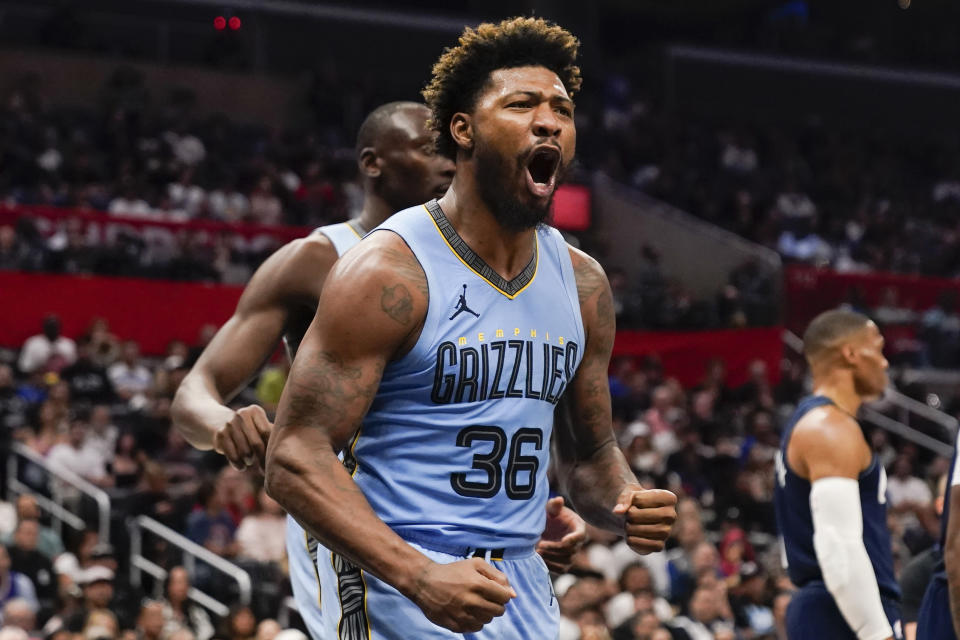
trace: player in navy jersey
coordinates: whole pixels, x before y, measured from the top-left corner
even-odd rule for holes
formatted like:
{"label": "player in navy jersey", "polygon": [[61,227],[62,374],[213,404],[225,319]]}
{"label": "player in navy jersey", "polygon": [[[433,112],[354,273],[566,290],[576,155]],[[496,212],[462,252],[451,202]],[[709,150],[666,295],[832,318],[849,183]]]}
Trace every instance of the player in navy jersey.
{"label": "player in navy jersey", "polygon": [[783,540],[789,578],[798,588],[787,610],[787,630],[790,640],[848,639],[877,640],[902,637],[899,609],[900,591],[894,575],[890,535],[887,527],[886,480],[884,469],[866,441],[855,416],[863,400],[881,395],[887,384],[887,362],[883,355],[884,340],[875,324],[865,316],[850,311],[834,309],[814,318],[804,335],[804,352],[813,376],[813,395],[802,399],[785,429],[776,461],[775,503],[778,528]]}
{"label": "player in navy jersey", "polygon": [[955,445],[955,450],[946,482],[941,519],[940,556],[935,568],[933,576],[924,595],[918,616],[916,639],[921,640],[956,640],[960,626],[960,517],[950,517],[960,512],[960,465],[958,465],[958,451],[960,451],[960,437]]}
{"label": "player in navy jersey", "polygon": [[[430,112],[422,103],[392,102],[375,109],[365,120],[357,137],[357,156],[364,188],[363,210],[355,220],[319,228],[306,238],[293,241],[276,252],[260,267],[247,287],[234,314],[208,346],[179,389],[172,410],[175,424],[195,447],[221,451],[236,468],[262,465],[271,425],[261,407],[253,405],[234,411],[225,405],[259,369],[283,337],[292,358],[315,311],[325,277],[335,260],[397,209],[445,193],[453,174],[453,162],[434,153],[432,133],[425,127]],[[300,612],[313,638],[326,638],[320,614],[316,557],[323,549],[293,519],[288,517],[287,542],[291,580]],[[556,499],[548,507],[556,534],[540,543],[540,551],[556,570],[564,569],[585,537],[582,521]]]}
{"label": "player in navy jersey", "polygon": [[580,87],[576,38],[544,20],[519,18],[464,31],[457,46],[445,51],[424,94],[432,109],[440,153],[457,159],[458,173],[444,198],[397,213],[344,256],[329,275],[315,316],[291,370],[267,451],[267,490],[332,551],[322,571],[336,583],[336,598],[325,598],[324,615],[337,616],[340,639],[474,638],[555,639],[559,613],[545,565],[533,551],[549,490],[546,479],[555,409],[563,398],[569,416],[555,438],[571,498],[583,515],[594,524],[625,535],[630,546],[641,553],[662,549],[676,515],[673,493],[642,488],[614,441],[607,373],[615,331],[612,298],[606,277],[596,261],[567,245],[557,231],[543,224],[555,189],[576,148],[571,95]]}

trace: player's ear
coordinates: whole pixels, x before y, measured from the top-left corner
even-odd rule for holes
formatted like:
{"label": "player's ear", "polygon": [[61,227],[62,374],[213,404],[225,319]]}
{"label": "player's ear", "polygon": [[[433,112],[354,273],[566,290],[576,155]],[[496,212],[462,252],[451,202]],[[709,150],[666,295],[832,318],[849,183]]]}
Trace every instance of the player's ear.
{"label": "player's ear", "polygon": [[451,119],[450,128],[450,132],[453,139],[457,146],[471,152],[474,145],[474,138],[471,115],[464,113],[456,113]]}
{"label": "player's ear", "polygon": [[365,176],[371,178],[376,178],[381,175],[380,158],[373,147],[364,147],[360,152],[358,160],[358,166],[361,173]]}
{"label": "player's ear", "polygon": [[851,343],[845,343],[840,348],[840,353],[845,363],[852,365],[855,364],[858,358],[858,351],[855,345]]}

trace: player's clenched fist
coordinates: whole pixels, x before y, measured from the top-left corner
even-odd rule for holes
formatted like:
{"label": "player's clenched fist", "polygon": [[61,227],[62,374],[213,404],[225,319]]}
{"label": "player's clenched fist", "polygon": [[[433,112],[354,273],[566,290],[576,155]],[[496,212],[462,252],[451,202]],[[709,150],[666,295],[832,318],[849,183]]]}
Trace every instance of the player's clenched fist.
{"label": "player's clenched fist", "polygon": [[516,595],[504,574],[480,558],[472,558],[447,564],[433,563],[426,566],[417,578],[413,600],[432,622],[455,632],[476,632],[493,619],[504,614],[506,603]]}
{"label": "player's clenched fist", "polygon": [[677,496],[670,491],[654,489],[644,489],[632,484],[622,491],[613,510],[614,514],[623,515],[625,519],[624,527],[627,545],[638,553],[645,554],[662,550],[676,519],[676,510]]}
{"label": "player's clenched fist", "polygon": [[230,420],[214,434],[214,449],[225,456],[233,467],[241,470],[257,465],[262,469],[264,468],[265,455],[270,433],[273,427],[262,408],[256,405],[250,405],[235,412]]}

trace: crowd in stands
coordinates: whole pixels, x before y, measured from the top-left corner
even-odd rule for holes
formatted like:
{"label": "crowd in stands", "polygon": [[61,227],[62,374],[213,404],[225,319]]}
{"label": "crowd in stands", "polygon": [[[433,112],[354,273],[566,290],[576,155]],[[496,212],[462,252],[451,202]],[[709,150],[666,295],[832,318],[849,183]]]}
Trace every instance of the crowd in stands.
{"label": "crowd in stands", "polygon": [[[283,511],[264,493],[259,473],[234,471],[217,453],[196,451],[170,426],[169,407],[173,391],[212,333],[208,327],[194,346],[173,342],[164,358],[141,358],[136,344],[114,335],[103,320],[94,321],[82,336],[62,336],[57,318],[50,316],[18,352],[0,353],[0,451],[16,441],[55,468],[73,472],[109,493],[112,505],[110,545],[99,538],[93,505],[76,495],[63,498],[88,519],[91,529],[81,532],[55,523],[37,501],[57,490],[37,467],[21,457],[17,477],[29,490],[0,505],[0,606],[6,627],[20,626],[30,638],[147,638],[154,640],[273,638],[287,592]],[[773,468],[780,426],[803,391],[804,367],[797,362],[785,367],[778,383],[760,360],[752,364],[748,381],[731,388],[723,361],[710,361],[701,384],[687,390],[664,374],[658,359],[621,357],[612,364],[610,379],[617,438],[630,464],[645,485],[672,489],[682,497],[673,536],[665,552],[639,558],[612,535],[590,528],[588,545],[576,557],[571,571],[553,578],[563,617],[563,640],[620,640],[738,638],[783,638],[783,614],[792,589],[780,568],[772,506]],[[888,469],[897,565],[929,546],[936,535],[932,482],[946,470],[946,460],[924,458],[908,444],[894,447],[883,431],[872,432],[870,440]],[[158,538],[144,537],[143,555],[168,571],[166,580],[131,579],[128,518],[145,514],[247,570],[254,578],[254,597],[249,607],[235,607],[224,620],[184,596],[192,585],[233,606],[238,593],[200,560],[188,572],[182,555]],[[273,412],[286,368],[272,365],[237,401],[238,407],[255,401]]]}

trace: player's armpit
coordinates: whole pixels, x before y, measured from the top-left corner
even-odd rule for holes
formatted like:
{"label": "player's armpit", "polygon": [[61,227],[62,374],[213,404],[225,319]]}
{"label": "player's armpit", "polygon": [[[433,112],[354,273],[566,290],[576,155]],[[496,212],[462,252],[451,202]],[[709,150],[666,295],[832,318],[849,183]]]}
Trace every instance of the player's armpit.
{"label": "player's armpit", "polygon": [[871,452],[856,421],[848,415],[835,407],[826,406],[814,410],[805,415],[794,429],[787,448],[788,463],[797,474],[812,482],[821,478],[838,477],[858,479],[861,472],[869,466],[871,459]]}
{"label": "player's armpit", "polygon": [[[222,326],[178,389],[171,411],[174,424],[193,446],[203,449],[214,448],[216,434],[229,426],[236,414],[224,405],[246,385],[276,348],[288,319],[290,309],[298,305],[311,308],[319,296],[324,276],[336,260],[336,251],[325,237],[315,236],[289,243],[276,252],[257,270],[244,292],[232,317]],[[239,433],[229,434],[231,440],[243,435]]]}
{"label": "player's armpit", "polygon": [[302,342],[282,396],[267,453],[266,480],[267,491],[312,534],[356,564],[412,596],[412,572],[422,568],[427,559],[404,542],[377,517],[337,456],[356,432],[377,391],[384,366],[417,336],[426,311],[425,277],[412,254],[399,237],[389,232],[376,232],[340,260],[329,275],[315,317]]}

